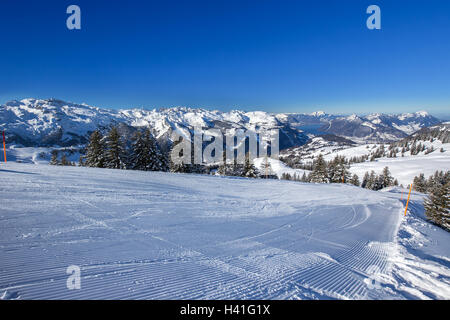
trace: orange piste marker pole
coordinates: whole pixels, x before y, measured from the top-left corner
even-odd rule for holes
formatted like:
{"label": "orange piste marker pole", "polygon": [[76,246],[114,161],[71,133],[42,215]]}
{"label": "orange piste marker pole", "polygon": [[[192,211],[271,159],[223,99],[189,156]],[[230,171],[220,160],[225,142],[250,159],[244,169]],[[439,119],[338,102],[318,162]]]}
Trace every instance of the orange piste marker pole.
{"label": "orange piste marker pole", "polygon": [[405,213],[403,214],[406,216],[407,211],[410,198],[410,196],[413,184],[411,182],[410,189],[408,195],[407,201],[405,209]]}
{"label": "orange piste marker pole", "polygon": [[7,160],[6,155],[6,150],[5,137],[5,133],[3,130],[3,140],[4,156],[4,161],[6,164]]}

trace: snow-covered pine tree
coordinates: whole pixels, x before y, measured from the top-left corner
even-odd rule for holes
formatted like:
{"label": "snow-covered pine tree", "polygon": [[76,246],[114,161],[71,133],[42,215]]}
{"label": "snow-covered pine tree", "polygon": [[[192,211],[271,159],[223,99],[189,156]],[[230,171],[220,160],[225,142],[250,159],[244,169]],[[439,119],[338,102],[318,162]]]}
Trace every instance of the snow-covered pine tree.
{"label": "snow-covered pine tree", "polygon": [[353,173],[352,179],[351,177],[350,183],[356,186],[360,186],[360,183],[358,175],[354,174]]}
{"label": "snow-covered pine tree", "polygon": [[413,181],[414,190],[415,190],[419,192],[423,192],[423,193],[427,192],[427,183],[425,177],[423,173],[419,174],[421,175],[415,177]]}
{"label": "snow-covered pine tree", "polygon": [[450,231],[450,182],[436,187],[431,191],[428,197],[424,202],[425,212],[427,218],[448,231]]}
{"label": "snow-covered pine tree", "polygon": [[346,183],[350,178],[350,173],[349,173],[345,157],[343,156],[336,156],[334,160],[332,161],[333,165],[332,164],[333,169],[329,172],[330,182],[335,183]]}
{"label": "snow-covered pine tree", "polygon": [[370,174],[366,184],[366,188],[372,190],[376,190],[376,183],[377,177],[374,171],[372,170]]}
{"label": "snow-covered pine tree", "polygon": [[395,185],[394,184],[393,181],[394,180],[392,176],[388,167],[386,166],[383,170],[382,174],[381,175],[382,183],[382,187],[384,188]]}
{"label": "snow-covered pine tree", "polygon": [[327,165],[324,159],[322,154],[319,154],[318,158],[314,161],[313,166],[313,170],[311,174],[311,182],[318,183],[326,183],[328,182]]}
{"label": "snow-covered pine tree", "polygon": [[131,168],[135,170],[152,171],[168,171],[168,163],[166,157],[162,153],[157,145],[156,141],[151,133],[149,127],[143,132],[137,131],[133,139],[132,148],[132,152],[130,158],[130,162]]}
{"label": "snow-covered pine tree", "polygon": [[104,145],[102,139],[103,138],[101,134],[97,129],[91,135],[88,144],[86,148],[86,153],[84,157],[86,160],[85,165],[89,167],[94,167],[103,168],[105,165],[104,149]]}
{"label": "snow-covered pine tree", "polygon": [[329,182],[332,183],[337,183],[341,182],[342,178],[340,179],[339,180],[338,168],[339,160],[339,156],[336,156],[334,159],[329,162],[328,163],[326,168],[327,172],[327,176],[329,177]]}
{"label": "snow-covered pine tree", "polygon": [[246,165],[239,164],[237,163],[237,159],[234,159],[233,164],[226,164],[225,167],[225,175],[230,176],[244,176],[244,166]]}
{"label": "snow-covered pine tree", "polygon": [[160,149],[158,145],[149,128],[148,127],[145,131],[143,136],[144,142],[148,151],[147,151],[149,155],[148,159],[149,159],[146,170],[153,171],[168,171],[168,163],[167,158],[163,154]]}
{"label": "snow-covered pine tree", "polygon": [[367,184],[369,180],[369,173],[367,172],[366,171],[362,181],[361,186],[363,188],[367,188]]}
{"label": "snow-covered pine tree", "polygon": [[146,150],[144,142],[142,135],[142,131],[137,130],[133,136],[131,146],[131,150],[129,160],[129,168],[133,169],[134,170],[145,170],[146,164]]}
{"label": "snow-covered pine tree", "polygon": [[258,177],[258,171],[250,158],[249,153],[247,153],[245,157],[245,163],[243,169],[242,176],[252,178],[254,178]]}
{"label": "snow-covered pine tree", "polygon": [[378,191],[384,188],[384,180],[383,175],[378,175],[375,177],[374,184],[372,190]]}
{"label": "snow-covered pine tree", "polygon": [[105,158],[105,166],[108,168],[117,169],[121,169],[125,168],[125,162],[126,156],[125,149],[118,131],[117,127],[113,126],[110,130],[106,138],[106,149],[104,154]]}

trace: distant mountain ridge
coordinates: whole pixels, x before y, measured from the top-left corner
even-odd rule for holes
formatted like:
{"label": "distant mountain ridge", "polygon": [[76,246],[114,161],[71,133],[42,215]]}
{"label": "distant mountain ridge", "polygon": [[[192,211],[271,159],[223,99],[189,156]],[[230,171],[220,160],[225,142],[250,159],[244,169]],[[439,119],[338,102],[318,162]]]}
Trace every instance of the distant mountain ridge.
{"label": "distant mountain ridge", "polygon": [[240,128],[253,130],[262,129],[280,129],[280,149],[303,145],[312,137],[321,134],[333,135],[360,142],[381,142],[396,141],[422,128],[440,123],[438,119],[423,111],[414,113],[394,115],[376,114],[365,116],[343,116],[327,114],[321,111],[308,114],[296,113],[270,113],[262,111],[254,111],[248,112],[237,110],[226,112],[196,108],[179,107],[148,110],[140,109],[112,110],[55,99],[24,99],[11,101],[0,106],[0,129],[6,131],[8,142],[25,146],[72,146],[86,143],[89,135],[94,130],[120,124],[131,129],[146,126],[151,127],[157,139],[162,140],[169,138],[172,131],[178,128],[192,128],[199,126],[206,128],[216,127],[222,129]]}

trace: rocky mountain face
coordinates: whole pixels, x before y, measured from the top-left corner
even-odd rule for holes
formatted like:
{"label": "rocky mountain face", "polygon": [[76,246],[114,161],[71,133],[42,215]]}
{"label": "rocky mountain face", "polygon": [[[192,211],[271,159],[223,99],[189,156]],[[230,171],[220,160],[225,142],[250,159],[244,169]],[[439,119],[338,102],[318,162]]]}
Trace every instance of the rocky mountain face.
{"label": "rocky mountain face", "polygon": [[310,114],[301,114],[285,113],[275,114],[259,111],[247,112],[236,110],[225,112],[181,107],[149,110],[139,109],[117,110],[104,109],[83,104],[71,103],[55,99],[26,99],[19,101],[12,101],[0,106],[0,130],[5,130],[8,143],[25,146],[73,146],[85,144],[91,132],[97,129],[106,130],[112,125],[120,125],[122,131],[131,134],[136,128],[150,126],[156,138],[163,143],[170,142],[171,133],[181,127],[191,130],[195,127],[209,128],[258,130],[263,129],[280,129],[280,149],[284,149],[304,145],[314,136],[325,135],[330,139],[363,142],[388,142],[398,140],[422,128],[439,123],[439,120],[424,112],[396,115],[374,114],[365,117],[353,115],[345,117],[318,112]]}

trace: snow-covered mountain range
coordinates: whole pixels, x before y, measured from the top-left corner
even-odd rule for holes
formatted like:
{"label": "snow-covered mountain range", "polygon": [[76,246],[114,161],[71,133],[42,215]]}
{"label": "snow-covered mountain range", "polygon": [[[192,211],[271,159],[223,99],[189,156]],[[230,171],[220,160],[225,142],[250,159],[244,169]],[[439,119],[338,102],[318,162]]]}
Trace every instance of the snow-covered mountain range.
{"label": "snow-covered mountain range", "polygon": [[280,128],[280,149],[303,145],[312,137],[325,134],[345,138],[357,142],[385,142],[398,140],[422,128],[439,123],[438,119],[423,111],[414,113],[397,115],[373,114],[366,116],[344,116],[332,115],[319,111],[311,114],[289,113],[276,114],[259,111],[248,112],[237,110],[227,112],[213,111],[197,108],[178,107],[174,108],[146,110],[142,109],[114,110],[104,109],[84,104],[71,103],[55,99],[25,99],[11,101],[0,106],[0,130],[6,130],[7,142],[24,146],[72,146],[86,143],[89,133],[98,128],[107,128],[114,124],[122,124],[132,128],[150,126],[159,140],[167,140],[173,130],[182,127],[191,129],[196,126],[206,128],[215,127],[223,129],[238,128],[254,130]]}

